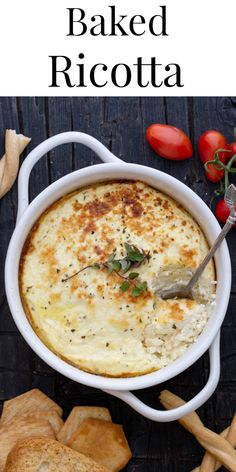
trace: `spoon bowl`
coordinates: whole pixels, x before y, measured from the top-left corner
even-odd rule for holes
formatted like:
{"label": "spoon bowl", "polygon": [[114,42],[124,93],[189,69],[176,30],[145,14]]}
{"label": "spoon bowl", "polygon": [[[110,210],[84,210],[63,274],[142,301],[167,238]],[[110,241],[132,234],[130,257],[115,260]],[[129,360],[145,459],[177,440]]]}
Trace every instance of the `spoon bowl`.
{"label": "spoon bowl", "polygon": [[[215,242],[212,246],[200,265],[197,269],[192,275],[189,281],[185,285],[183,282],[183,273],[179,274],[175,279],[176,281],[172,284],[169,283],[169,286],[162,283],[157,289],[155,293],[159,297],[163,299],[172,299],[176,298],[181,299],[181,298],[194,299],[194,287],[197,283],[199,279],[209,262],[222,242],[225,238],[227,234],[232,227],[236,221],[236,212],[235,208],[236,202],[236,187],[232,184],[227,188],[224,199],[230,211],[230,214],[225,224]],[[162,279],[165,280],[165,277],[162,276]]]}

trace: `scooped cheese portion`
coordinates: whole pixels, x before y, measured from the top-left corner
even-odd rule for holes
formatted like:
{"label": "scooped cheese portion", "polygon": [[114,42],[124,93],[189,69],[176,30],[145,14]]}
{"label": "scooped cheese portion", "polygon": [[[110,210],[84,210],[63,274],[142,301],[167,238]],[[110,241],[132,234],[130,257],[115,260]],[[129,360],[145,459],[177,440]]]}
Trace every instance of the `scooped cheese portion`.
{"label": "scooped cheese portion", "polygon": [[[193,271],[200,263],[208,248],[204,235],[195,221],[177,202],[155,189],[140,181],[113,181],[82,188],[60,199],[43,213],[30,232],[21,257],[20,278],[20,289],[25,311],[36,333],[51,350],[70,363],[86,371],[112,377],[126,377],[144,374],[164,367],[183,354],[190,345],[197,340],[205,325],[211,312],[215,276],[213,263],[209,264],[200,282],[200,288],[205,300],[163,300],[155,296],[155,282],[165,268],[174,268]],[[150,254],[150,259],[131,271],[138,272],[140,281],[146,281],[148,287],[137,297],[133,297],[131,288],[124,292],[120,288],[123,280],[117,274],[87,266],[107,261],[112,252],[116,250],[116,259],[122,259],[126,254],[125,246],[126,242]]]}

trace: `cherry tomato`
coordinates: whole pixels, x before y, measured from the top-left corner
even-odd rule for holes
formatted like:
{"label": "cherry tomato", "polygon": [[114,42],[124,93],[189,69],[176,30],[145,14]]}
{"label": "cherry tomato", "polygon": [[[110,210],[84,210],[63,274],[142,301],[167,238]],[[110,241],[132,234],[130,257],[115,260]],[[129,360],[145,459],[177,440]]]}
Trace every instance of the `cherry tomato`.
{"label": "cherry tomato", "polygon": [[148,142],[157,154],[164,158],[172,160],[184,160],[190,158],[193,154],[193,150],[191,142],[187,135],[181,130],[175,127],[170,125],[160,124],[154,124],[149,126],[146,132],[146,138]]}
{"label": "cherry tomato", "polygon": [[[227,156],[228,158],[229,161],[233,156],[234,155],[236,155],[236,142],[232,142],[234,143],[228,144],[228,149],[232,152],[230,153],[226,153],[229,155]],[[234,167],[236,163],[236,159],[233,163],[233,165]]]}
{"label": "cherry tomato", "polygon": [[[225,223],[230,213],[230,211],[223,198],[217,204],[216,208],[215,209],[215,215],[219,222],[224,223]],[[235,228],[236,228],[236,223],[232,226]],[[236,206],[235,204],[235,208],[236,210]]]}
{"label": "cherry tomato", "polygon": [[234,143],[228,144],[228,149],[232,151],[232,155],[236,154],[236,142],[232,142]]}
{"label": "cherry tomato", "polygon": [[[209,130],[204,133],[201,136],[198,143],[198,150],[201,160],[204,164],[214,159],[214,155],[217,150],[221,148],[222,149],[226,149],[228,148],[226,140],[224,136],[220,132],[213,130]],[[220,181],[224,176],[224,169],[217,169],[213,164],[209,164],[208,170],[206,172],[207,178],[211,181],[215,183]],[[228,158],[227,153],[222,152],[220,155],[220,161],[225,164]]]}

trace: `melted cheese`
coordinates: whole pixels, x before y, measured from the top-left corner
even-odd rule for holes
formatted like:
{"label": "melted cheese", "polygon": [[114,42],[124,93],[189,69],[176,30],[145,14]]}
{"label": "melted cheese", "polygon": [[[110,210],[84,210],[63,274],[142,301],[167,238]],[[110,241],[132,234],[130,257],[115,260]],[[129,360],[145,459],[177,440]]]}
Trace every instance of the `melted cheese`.
{"label": "melted cheese", "polygon": [[[211,288],[204,303],[186,300],[162,300],[155,297],[154,282],[165,268],[174,267],[193,270],[198,266],[207,250],[207,243],[197,223],[178,203],[142,182],[121,181],[104,183],[80,189],[64,197],[51,206],[38,220],[31,231],[25,245],[21,259],[20,280],[21,297],[28,317],[36,333],[51,350],[70,363],[86,371],[107,376],[119,377],[139,375],[162,368],[181,355],[198,337],[207,322],[211,309]],[[126,256],[124,245],[125,241],[150,253],[151,258],[137,269],[141,280],[148,282],[148,290],[138,297],[133,297],[130,290],[124,293],[120,290],[121,278],[115,274],[109,275],[106,270],[86,269],[65,282],[67,278],[89,265],[106,261],[115,248],[117,259]],[[207,282],[214,281],[214,264],[209,264],[200,285],[203,290]]]}

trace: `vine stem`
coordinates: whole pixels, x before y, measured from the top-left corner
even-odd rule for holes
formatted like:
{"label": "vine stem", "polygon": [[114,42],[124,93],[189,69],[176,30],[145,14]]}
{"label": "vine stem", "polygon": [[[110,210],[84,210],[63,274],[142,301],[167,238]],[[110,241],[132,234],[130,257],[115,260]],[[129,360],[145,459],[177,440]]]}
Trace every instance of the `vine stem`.
{"label": "vine stem", "polygon": [[231,167],[236,158],[236,154],[234,154],[228,163],[225,170],[225,191],[228,188],[229,184],[229,172],[230,174],[233,170],[232,171]]}
{"label": "vine stem", "polygon": [[88,269],[89,268],[94,267],[91,265],[89,265],[85,267],[78,271],[72,275],[65,278],[60,281],[64,283],[65,282],[66,282],[74,277],[78,275],[82,272]]}
{"label": "vine stem", "polygon": [[227,189],[229,185],[229,181],[228,170],[225,170],[224,180],[225,186],[225,191]]}
{"label": "vine stem", "polygon": [[[72,275],[65,278],[61,280],[63,283],[66,282],[74,277],[78,275],[82,272],[90,268],[97,268],[93,266],[95,265],[89,265],[85,267],[78,271]],[[113,273],[114,273],[118,276],[124,280],[129,282],[130,284],[134,286],[136,285],[134,280],[130,279],[128,278],[130,277],[126,277],[117,271],[114,270]],[[103,269],[107,268],[105,263],[99,263],[99,264]]]}

